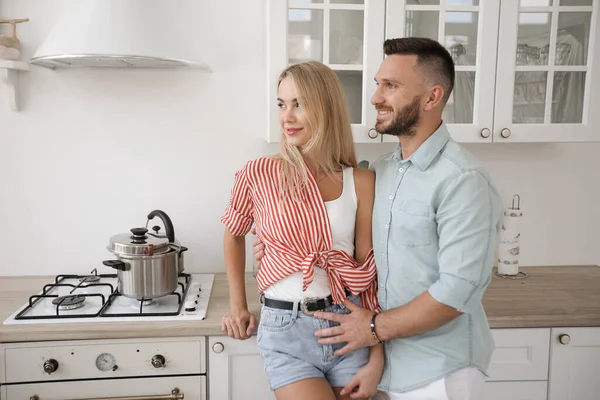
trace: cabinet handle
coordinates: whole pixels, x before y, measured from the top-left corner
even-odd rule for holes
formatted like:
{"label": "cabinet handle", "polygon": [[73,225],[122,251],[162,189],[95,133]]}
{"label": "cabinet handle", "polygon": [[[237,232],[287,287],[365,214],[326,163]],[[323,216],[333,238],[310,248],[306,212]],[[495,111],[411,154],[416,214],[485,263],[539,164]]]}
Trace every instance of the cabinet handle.
{"label": "cabinet handle", "polygon": [[481,137],[486,138],[490,137],[491,133],[490,129],[486,128],[485,128],[480,131]]}
{"label": "cabinet handle", "polygon": [[571,339],[569,335],[567,334],[560,334],[558,338],[560,343],[564,345],[566,345],[570,343]]}
{"label": "cabinet handle", "polygon": [[[93,398],[81,399],[82,400],[179,400],[184,399],[184,394],[180,392],[179,388],[174,388],[170,394],[160,395],[134,396],[112,397]],[[37,395],[30,396],[30,400],[40,400],[40,397]]]}
{"label": "cabinet handle", "polygon": [[374,139],[375,139],[379,136],[378,132],[374,129],[373,128],[369,130],[368,133],[369,138]]}
{"label": "cabinet handle", "polygon": [[217,343],[213,344],[212,348],[215,353],[222,353],[224,350],[224,345],[220,342],[215,342]]}
{"label": "cabinet handle", "polygon": [[510,129],[506,128],[505,128],[501,130],[500,134],[503,138],[507,138],[510,137],[511,133]]}

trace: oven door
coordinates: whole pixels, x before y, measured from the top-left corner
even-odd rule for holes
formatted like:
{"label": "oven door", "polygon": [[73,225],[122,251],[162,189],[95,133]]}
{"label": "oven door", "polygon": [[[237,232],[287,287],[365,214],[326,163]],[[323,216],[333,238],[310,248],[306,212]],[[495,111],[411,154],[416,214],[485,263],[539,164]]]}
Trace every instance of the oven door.
{"label": "oven door", "polygon": [[172,376],[171,377],[95,380],[89,380],[65,382],[50,382],[30,384],[18,384],[2,386],[2,400],[94,400],[102,398],[104,400],[176,400],[184,398],[186,400],[206,400],[206,376]]}

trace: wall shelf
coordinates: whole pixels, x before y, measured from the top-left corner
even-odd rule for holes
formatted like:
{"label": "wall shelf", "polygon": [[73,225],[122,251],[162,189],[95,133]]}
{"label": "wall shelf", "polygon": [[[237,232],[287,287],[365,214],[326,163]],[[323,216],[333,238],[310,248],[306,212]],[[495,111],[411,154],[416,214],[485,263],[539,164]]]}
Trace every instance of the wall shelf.
{"label": "wall shelf", "polygon": [[28,72],[30,68],[30,64],[21,61],[5,60],[0,59],[0,76],[1,80],[5,85],[8,90],[8,96],[10,108],[14,111],[19,111],[19,76],[21,72]]}

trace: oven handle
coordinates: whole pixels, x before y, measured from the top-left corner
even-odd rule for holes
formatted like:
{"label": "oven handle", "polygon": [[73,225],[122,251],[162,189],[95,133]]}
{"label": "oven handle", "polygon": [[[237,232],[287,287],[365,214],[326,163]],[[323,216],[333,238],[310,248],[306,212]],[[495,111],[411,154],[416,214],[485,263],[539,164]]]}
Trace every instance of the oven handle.
{"label": "oven handle", "polygon": [[[119,397],[107,397],[97,398],[75,399],[71,400],[180,400],[184,399],[184,394],[180,392],[179,388],[174,388],[170,394],[158,395],[127,396]],[[34,395],[30,397],[30,400],[41,400],[38,395]]]}

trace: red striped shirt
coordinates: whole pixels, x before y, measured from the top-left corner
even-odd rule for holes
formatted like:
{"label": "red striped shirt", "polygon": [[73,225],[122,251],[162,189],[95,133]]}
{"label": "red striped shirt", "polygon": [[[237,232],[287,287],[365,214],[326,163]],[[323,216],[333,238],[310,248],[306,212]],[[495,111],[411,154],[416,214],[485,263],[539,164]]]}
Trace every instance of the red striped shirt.
{"label": "red striped shirt", "polygon": [[302,193],[302,201],[288,200],[280,209],[279,200],[279,178],[281,171],[281,163],[271,158],[264,157],[247,163],[244,167],[236,173],[230,201],[221,219],[233,236],[245,236],[255,222],[257,234],[265,245],[265,252],[257,278],[260,293],[279,280],[295,272],[303,271],[303,291],[312,283],[314,276],[314,267],[321,267],[327,271],[329,285],[334,303],[339,304],[345,300],[345,288],[353,295],[360,295],[362,306],[373,311],[379,311],[377,300],[376,273],[373,250],[370,250],[364,262],[360,264],[350,255],[343,251],[332,249],[333,243],[329,219],[326,208],[314,177],[309,171],[309,181]]}

